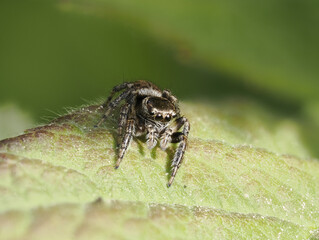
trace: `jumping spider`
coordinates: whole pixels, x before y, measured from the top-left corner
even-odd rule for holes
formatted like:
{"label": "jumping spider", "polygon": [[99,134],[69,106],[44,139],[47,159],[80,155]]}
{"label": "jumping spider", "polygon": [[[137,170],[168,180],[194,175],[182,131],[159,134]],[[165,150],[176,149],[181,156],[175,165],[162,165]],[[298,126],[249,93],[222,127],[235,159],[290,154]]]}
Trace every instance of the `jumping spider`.
{"label": "jumping spider", "polygon": [[[186,118],[180,116],[180,111],[176,97],[172,95],[169,90],[161,90],[151,82],[140,80],[140,81],[124,83],[114,87],[110,95],[106,101],[101,107],[106,109],[103,116],[96,126],[98,127],[120,103],[123,99],[125,102],[121,107],[120,112],[118,129],[119,141],[119,153],[115,168],[118,168],[131,141],[134,136],[140,136],[146,134],[147,145],[150,150],[157,145],[157,141],[160,140],[160,146],[163,151],[167,148],[168,143],[179,143],[172,162],[172,172],[171,177],[168,183],[168,187],[170,187],[174,179],[178,169],[181,166],[187,143],[187,138],[190,128],[190,124]],[[120,91],[124,91],[118,97],[112,100],[115,94]],[[177,131],[184,125],[182,132]]]}

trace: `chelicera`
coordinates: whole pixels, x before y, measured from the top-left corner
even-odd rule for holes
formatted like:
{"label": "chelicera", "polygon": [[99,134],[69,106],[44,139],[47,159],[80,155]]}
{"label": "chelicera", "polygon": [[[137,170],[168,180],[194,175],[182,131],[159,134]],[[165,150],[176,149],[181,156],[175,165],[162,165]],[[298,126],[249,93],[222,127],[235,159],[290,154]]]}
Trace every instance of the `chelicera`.
{"label": "chelicera", "polygon": [[[120,113],[118,122],[119,152],[115,168],[118,168],[133,137],[137,136],[146,135],[148,149],[154,148],[158,142],[162,150],[166,150],[169,143],[178,143],[171,166],[172,170],[170,179],[167,185],[171,186],[178,170],[182,163],[187,144],[187,139],[190,129],[190,125],[187,119],[180,114],[177,98],[168,90],[161,90],[151,82],[141,80],[134,82],[127,82],[114,87],[110,95],[101,107],[105,109],[103,116],[96,126],[100,126],[113,110],[123,102],[120,108]],[[114,99],[114,94],[121,92],[118,96]],[[182,127],[183,129],[179,131]]]}

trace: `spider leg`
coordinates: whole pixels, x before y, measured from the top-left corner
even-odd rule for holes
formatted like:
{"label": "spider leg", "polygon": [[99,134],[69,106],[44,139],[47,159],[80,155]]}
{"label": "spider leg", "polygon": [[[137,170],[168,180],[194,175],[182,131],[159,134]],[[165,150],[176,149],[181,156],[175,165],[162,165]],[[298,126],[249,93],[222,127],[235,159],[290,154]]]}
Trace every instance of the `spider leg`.
{"label": "spider leg", "polygon": [[153,149],[156,146],[158,137],[158,133],[156,129],[151,125],[150,125],[146,127],[147,129],[147,133],[146,137],[147,141],[147,145],[149,149]]}
{"label": "spider leg", "polygon": [[124,127],[125,129],[125,127],[130,110],[130,106],[129,103],[127,103],[125,104],[121,107],[119,119],[118,132],[118,142],[119,144],[122,139],[123,129]]}
{"label": "spider leg", "polygon": [[120,141],[122,139],[123,129],[124,128],[125,128],[128,117],[134,114],[135,114],[134,105],[135,107],[136,101],[136,97],[134,93],[135,92],[128,97],[127,98],[127,103],[124,104],[121,108],[120,112],[118,130],[118,136]]}
{"label": "spider leg", "polygon": [[172,141],[170,142],[179,142],[179,144],[174,156],[172,163],[173,170],[172,171],[171,177],[168,183],[168,187],[170,187],[176,175],[178,168],[181,166],[184,155],[186,149],[187,143],[187,139],[190,128],[190,125],[187,119],[183,117],[182,118],[182,119],[184,123],[184,127],[182,132],[176,132],[172,134]]}
{"label": "spider leg", "polygon": [[105,120],[109,115],[114,108],[119,105],[120,102],[128,97],[131,92],[132,91],[124,91],[124,92],[120,94],[117,98],[112,101],[109,102],[106,107],[106,110],[101,119],[95,126],[95,127],[99,127]]}
{"label": "spider leg", "polygon": [[[136,121],[134,117],[135,116],[135,112],[134,108],[136,103],[136,97],[134,93],[130,95],[132,97],[128,97],[127,102],[126,104],[122,106],[120,115],[119,130],[120,147],[119,151],[118,160],[117,160],[115,168],[117,169],[119,166],[132,139],[135,134],[136,128],[135,130],[135,125]],[[125,132],[123,136],[122,137],[122,132],[125,125]],[[129,119],[127,118],[130,117]]]}
{"label": "spider leg", "polygon": [[115,94],[120,91],[131,87],[133,84],[134,83],[130,83],[124,82],[126,83],[123,83],[114,87],[111,92],[108,98],[107,99],[102,105],[103,108],[107,106],[112,99]]}
{"label": "spider leg", "polygon": [[119,166],[122,160],[129,145],[132,139],[132,138],[135,134],[135,119],[133,118],[129,118],[131,119],[128,119],[124,135],[123,136],[122,141],[120,146],[118,160],[117,160],[115,168],[117,169]]}
{"label": "spider leg", "polygon": [[164,132],[161,134],[161,138],[160,145],[161,149],[165,151],[167,147],[168,143],[170,143],[172,140],[172,134],[177,131],[183,126],[186,121],[186,118],[182,117],[180,117],[176,119],[171,126],[166,128]]}

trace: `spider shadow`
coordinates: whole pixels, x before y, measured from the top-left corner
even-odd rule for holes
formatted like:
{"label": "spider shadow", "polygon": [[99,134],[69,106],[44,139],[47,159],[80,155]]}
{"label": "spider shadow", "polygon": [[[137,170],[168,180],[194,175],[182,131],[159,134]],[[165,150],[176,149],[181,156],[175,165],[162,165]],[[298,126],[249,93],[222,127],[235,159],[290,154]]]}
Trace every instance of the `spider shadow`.
{"label": "spider shadow", "polygon": [[[104,129],[108,131],[112,136],[113,140],[113,146],[114,154],[113,158],[114,166],[114,168],[117,161],[117,158],[119,154],[119,146],[120,142],[119,141],[119,137],[117,129],[118,127],[117,120],[119,116],[119,111],[114,111],[114,113],[107,118],[99,127]],[[100,120],[99,118],[98,121]]]}
{"label": "spider shadow", "polygon": [[[144,151],[145,147],[143,146],[146,142],[146,138],[145,135],[143,136],[141,136],[133,138],[133,140],[135,139],[136,144],[137,142],[139,153],[143,156],[145,156],[145,149]],[[152,159],[156,159],[157,157],[157,153],[158,145],[157,145],[152,149],[150,151],[151,157]]]}
{"label": "spider shadow", "polygon": [[[170,174],[172,169],[171,165],[174,157],[177,146],[174,145],[168,148],[164,151],[167,155],[166,157],[166,161],[165,172],[168,173],[167,176],[167,181],[169,181],[171,176],[171,174]],[[140,153],[144,156],[145,156],[144,145],[146,141],[145,136],[143,137],[138,137],[136,138],[139,150]],[[154,148],[150,150],[150,154],[152,159],[157,159],[157,153],[159,151],[157,150],[162,151],[159,146],[158,143]]]}
{"label": "spider shadow", "polygon": [[133,142],[134,140],[137,144],[139,153],[143,156],[145,156],[145,154],[144,147],[142,143],[145,142],[145,137],[141,136],[137,137],[133,137]]}
{"label": "spider shadow", "polygon": [[[152,159],[157,159],[157,155],[158,150],[162,151],[159,146],[160,145],[157,145],[153,148],[150,150],[146,147],[145,146],[146,140],[145,135],[143,136],[133,137],[132,141],[135,141],[137,145],[138,148],[138,152],[143,156],[147,155],[146,154],[146,149],[149,151]],[[171,165],[177,146],[174,145],[168,148],[164,151],[167,155],[166,159],[167,159],[165,168],[165,172],[168,173],[167,178],[167,180],[168,182],[171,176],[171,169],[172,169]],[[115,131],[113,137],[116,139],[119,137]],[[117,150],[116,152],[118,155],[118,145],[114,144],[116,145],[114,145]],[[115,163],[117,159],[117,154],[115,157]],[[115,143],[117,142],[115,141],[114,141]]]}
{"label": "spider shadow", "polygon": [[113,139],[113,147],[114,153],[115,153],[113,157],[114,166],[114,168],[117,161],[119,153],[119,146],[120,144],[118,139],[119,137],[117,131],[112,127],[110,131],[111,134]]}
{"label": "spider shadow", "polygon": [[151,155],[152,159],[156,159],[157,157],[157,152],[158,146],[155,146],[151,151]]}

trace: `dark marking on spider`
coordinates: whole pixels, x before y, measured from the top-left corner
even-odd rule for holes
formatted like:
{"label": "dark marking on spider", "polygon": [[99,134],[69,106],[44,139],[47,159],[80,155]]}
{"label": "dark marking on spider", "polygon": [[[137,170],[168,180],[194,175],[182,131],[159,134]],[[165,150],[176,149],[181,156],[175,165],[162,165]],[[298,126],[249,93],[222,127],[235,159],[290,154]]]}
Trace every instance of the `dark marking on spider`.
{"label": "dark marking on spider", "polygon": [[[118,135],[119,151],[115,168],[118,168],[133,137],[137,136],[146,135],[148,149],[152,149],[157,145],[158,141],[162,150],[166,150],[169,143],[179,143],[174,155],[171,166],[172,166],[171,176],[167,185],[170,187],[175,177],[178,170],[182,163],[187,144],[187,138],[190,129],[190,125],[187,119],[180,115],[180,110],[178,104],[177,98],[171,94],[170,90],[161,90],[151,82],[140,80],[140,81],[124,83],[114,87],[110,95],[106,101],[101,107],[106,110],[96,127],[100,126],[113,110],[123,102],[125,103],[121,106],[118,127]],[[113,97],[117,92],[121,92],[114,100]],[[179,130],[183,127],[182,131]]]}

